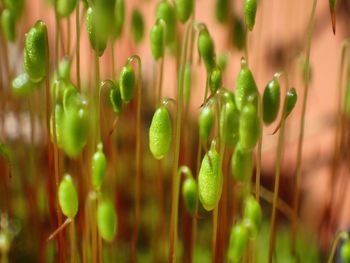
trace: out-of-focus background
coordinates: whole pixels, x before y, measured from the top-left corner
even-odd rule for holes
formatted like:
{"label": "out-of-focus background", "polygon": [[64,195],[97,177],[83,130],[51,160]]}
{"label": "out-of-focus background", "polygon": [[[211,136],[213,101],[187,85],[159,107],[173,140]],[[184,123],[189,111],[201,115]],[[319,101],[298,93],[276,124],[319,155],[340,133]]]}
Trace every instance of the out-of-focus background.
{"label": "out-of-focus background", "polygon": [[[328,253],[330,245],[336,231],[350,226],[349,159],[348,123],[350,117],[345,115],[343,122],[346,126],[340,144],[340,157],[334,162],[335,144],[339,101],[344,101],[345,94],[344,90],[340,99],[338,88],[342,42],[349,34],[350,12],[350,1],[340,0],[337,4],[337,21],[336,34],[333,36],[328,1],[318,1],[316,12],[316,21],[312,40],[310,61],[312,76],[305,120],[305,134],[303,151],[300,220],[306,228],[318,236],[321,250],[324,254]],[[296,108],[288,120],[286,129],[284,159],[282,169],[280,196],[287,204],[292,205],[294,182],[303,90],[302,65],[305,54],[308,21],[312,6],[312,1],[295,0],[291,1],[259,0],[255,28],[248,36],[249,64],[261,93],[275,72],[282,70],[288,71],[290,86],[296,87],[299,97]],[[112,60],[111,48],[109,45],[101,59],[101,79],[115,78],[128,57],[133,54],[140,55],[143,65],[143,78],[147,83],[145,93],[152,100],[156,91],[157,65],[150,52],[149,39],[150,30],[155,21],[156,0],[127,0],[126,5],[126,20],[122,38],[115,43],[116,72],[112,72],[111,66]],[[237,50],[232,43],[233,32],[231,19],[223,24],[218,22],[215,17],[215,0],[196,0],[195,20],[206,23],[215,43],[216,54],[226,54],[228,59],[223,84],[227,89],[235,89],[235,82],[240,66],[240,58],[244,55],[244,51]],[[17,28],[17,41],[7,46],[12,77],[22,70],[22,55],[24,35],[39,18],[48,24],[51,54],[54,54],[55,32],[54,12],[50,1],[38,0],[26,1],[25,11]],[[2,141],[29,141],[29,124],[25,120],[18,124],[15,99],[8,93],[8,103],[0,98],[2,104],[1,115],[4,120],[4,129],[0,131]],[[262,185],[268,189],[273,190],[276,159],[276,149],[278,136],[272,134],[278,123],[274,123],[263,130],[262,164]],[[197,52],[194,52],[194,65],[190,118],[196,123],[204,94],[205,86],[205,68],[199,61]],[[94,55],[88,39],[84,22],[81,34],[81,72],[82,86],[89,86],[94,77]],[[165,97],[176,97],[176,58],[168,51],[165,56],[163,85]],[[131,13],[136,8],[141,11],[145,20],[145,34],[141,43],[135,44],[132,39],[130,25]],[[65,54],[67,38],[67,24],[71,24],[71,51],[76,43],[75,32],[75,12],[68,21],[61,21],[60,25],[63,47],[59,52],[61,57]],[[230,13],[243,21],[243,1],[232,0]],[[9,200],[24,193],[9,191],[11,180],[3,179],[6,183],[1,187]],[[43,124],[38,119],[36,138],[37,143],[41,143],[43,136]],[[147,167],[144,171],[144,180],[152,185],[152,176],[147,175]],[[73,59],[71,80],[76,83],[75,72],[75,59]],[[178,24],[178,35],[183,34],[184,26]],[[170,199],[170,186],[169,193],[164,191],[164,200]],[[9,82],[5,79],[3,90],[8,90]],[[24,202],[23,207],[30,210],[30,202]],[[146,135],[143,151],[148,152]],[[142,128],[147,131],[150,122],[146,122]],[[21,241],[15,241],[15,247],[21,247]],[[122,229],[118,229],[122,236],[128,236]],[[331,178],[334,173],[334,184],[332,188]],[[54,65],[54,56],[51,56],[51,64]],[[121,200],[117,206],[126,205]],[[197,151],[194,147],[189,156]],[[119,218],[121,223],[128,220]],[[4,204],[7,200],[3,199],[0,203]],[[2,47],[0,57],[4,55]],[[23,171],[19,174],[24,177]]]}

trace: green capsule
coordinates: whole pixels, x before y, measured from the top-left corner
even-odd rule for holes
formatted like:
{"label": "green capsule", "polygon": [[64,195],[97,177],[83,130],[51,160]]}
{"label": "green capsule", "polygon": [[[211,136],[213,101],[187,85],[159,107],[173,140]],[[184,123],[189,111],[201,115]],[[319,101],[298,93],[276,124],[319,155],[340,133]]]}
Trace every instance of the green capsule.
{"label": "green capsule", "polygon": [[205,209],[209,211],[214,209],[218,204],[221,196],[222,188],[222,173],[220,170],[220,159],[219,155],[215,149],[210,149],[203,159],[201,165],[198,177],[198,183],[199,199]]}
{"label": "green capsule", "polygon": [[71,80],[70,79],[71,61],[71,59],[67,56],[66,56],[62,58],[58,65],[58,69],[56,73],[57,78],[67,81]]}
{"label": "green capsule", "polygon": [[142,15],[140,11],[136,9],[135,9],[132,14],[131,26],[131,30],[133,38],[133,39],[137,45],[139,43],[142,41],[144,34],[144,20]]}
{"label": "green capsule", "polygon": [[119,39],[121,36],[123,30],[125,17],[125,4],[124,0],[116,0],[114,12],[114,25],[115,25],[113,33],[114,38]]}
{"label": "green capsule", "polygon": [[27,73],[23,73],[19,75],[12,81],[12,91],[15,96],[26,96],[34,89],[36,84],[31,81]]}
{"label": "green capsule", "polygon": [[229,147],[234,147],[236,144],[238,140],[239,114],[234,104],[231,102],[229,102],[224,104],[221,110],[220,117],[220,134],[223,142]]}
{"label": "green capsule", "polygon": [[260,124],[256,108],[253,104],[254,103],[248,103],[248,104],[244,106],[241,112],[241,114],[239,124],[239,140],[241,147],[243,151],[251,151],[255,146],[259,138],[260,132]]}
{"label": "green capsule", "polygon": [[83,108],[79,109],[73,107],[69,107],[67,112],[65,112],[63,123],[63,130],[62,134],[63,144],[63,149],[68,156],[72,158],[78,157],[81,152],[86,144],[87,140],[89,123],[88,114]]}
{"label": "green capsule", "polygon": [[329,4],[330,10],[334,12],[335,11],[336,3],[338,1],[334,0],[329,0]]}
{"label": "green capsule", "polygon": [[128,64],[122,68],[119,79],[119,84],[121,96],[122,100],[126,103],[130,102],[133,98],[134,97],[135,85],[135,72],[132,66]]}
{"label": "green capsule", "polygon": [[297,94],[295,88],[292,88],[288,90],[286,94],[286,100],[285,111],[286,117],[291,113],[295,106],[297,101]]}
{"label": "green capsule", "polygon": [[253,231],[252,237],[255,238],[260,228],[262,221],[262,211],[260,205],[253,196],[249,195],[251,196],[247,197],[244,203],[244,218],[249,220],[251,222],[252,226],[252,233]]}
{"label": "green capsule", "polygon": [[249,31],[252,31],[255,23],[255,20],[257,8],[257,0],[245,0],[244,3],[244,10],[245,22],[247,27]]}
{"label": "green capsule", "polygon": [[4,9],[1,14],[1,24],[3,33],[6,40],[10,42],[14,42],[15,41],[16,29],[15,18],[9,9]]}
{"label": "green capsule", "polygon": [[93,49],[97,52],[98,56],[102,56],[106,48],[108,40],[108,34],[103,22],[102,21],[103,14],[96,9],[97,8],[89,7],[86,12],[86,23],[87,31],[90,43]]}
{"label": "green capsule", "polygon": [[209,138],[211,132],[214,125],[214,113],[210,106],[205,106],[202,110],[199,117],[199,136],[202,143],[206,143]]}
{"label": "green capsule", "polygon": [[276,120],[278,113],[280,105],[280,86],[277,78],[275,76],[267,85],[264,92],[263,97],[262,105],[263,107],[263,120],[265,124],[270,124]]}
{"label": "green capsule", "polygon": [[191,92],[192,78],[192,68],[191,64],[187,63],[186,64],[184,70],[184,97],[185,101],[188,101],[190,97]]}
{"label": "green capsule", "polygon": [[247,103],[249,95],[250,96],[258,93],[257,87],[253,76],[252,73],[248,67],[244,58],[242,58],[241,63],[241,68],[239,72],[238,76],[236,80],[236,90],[235,94],[236,104],[239,111],[243,110],[243,106]]}
{"label": "green capsule", "polygon": [[246,44],[246,33],[244,27],[244,25],[242,21],[239,17],[235,17],[233,20],[232,25],[232,43],[235,48],[239,50],[243,50]]}
{"label": "green capsule", "polygon": [[215,13],[217,21],[221,23],[225,23],[228,19],[230,15],[230,5],[229,0],[217,0],[216,2],[215,9]]}
{"label": "green capsule", "polygon": [[102,185],[106,173],[107,161],[105,155],[103,151],[103,147],[102,143],[98,143],[97,150],[94,154],[92,158],[92,186],[93,186],[95,190],[99,190]]}
{"label": "green capsule", "polygon": [[215,59],[215,49],[213,40],[209,33],[206,29],[200,31],[198,39],[198,49],[199,53],[205,64],[207,72],[211,72],[214,68],[216,64]]}
{"label": "green capsule", "polygon": [[70,15],[74,10],[76,6],[77,2],[77,0],[56,0],[56,8],[57,14],[61,17],[66,17]]}
{"label": "green capsule", "polygon": [[253,157],[252,152],[248,151],[243,151],[240,144],[238,143],[232,156],[231,163],[231,170],[232,174],[237,181],[241,182],[245,182],[249,181],[252,175],[253,171]]}
{"label": "green capsule", "polygon": [[110,89],[109,96],[110,101],[114,112],[116,113],[120,113],[122,112],[123,102],[121,96],[121,94],[119,84],[115,85],[114,86],[114,87]]}
{"label": "green capsule", "polygon": [[234,93],[228,90],[225,90],[221,97],[222,101],[224,104],[227,103],[233,103],[234,107],[237,109],[235,102],[235,97]]}
{"label": "green capsule", "polygon": [[63,104],[63,108],[65,113],[69,111],[70,108],[76,108],[81,106],[80,103],[81,98],[79,93],[75,86],[70,82],[64,82],[64,84],[63,84],[65,87],[63,93],[63,100],[62,98]]}
{"label": "green capsule", "polygon": [[242,257],[247,247],[249,238],[248,235],[248,231],[244,224],[240,223],[237,223],[237,224],[233,226],[231,231],[228,252],[228,256],[229,262],[233,262],[233,263],[237,262],[241,262]]}
{"label": "green capsule", "polygon": [[149,144],[150,150],[155,159],[161,160],[168,152],[171,144],[172,136],[172,127],[170,118],[168,110],[165,106],[161,106],[155,112],[150,126],[149,135]]}
{"label": "green capsule", "polygon": [[226,70],[229,59],[228,54],[227,52],[223,52],[225,53],[221,53],[218,58],[218,67],[223,71],[225,71]]}
{"label": "green capsule", "polygon": [[63,124],[64,112],[63,108],[61,104],[57,103],[54,108],[53,112],[51,113],[50,120],[50,134],[51,140],[54,144],[54,137],[53,114],[55,114],[56,130],[56,140],[57,144],[61,149],[62,147],[62,137],[63,127],[62,129]]}
{"label": "green capsule", "polygon": [[76,215],[78,211],[78,197],[76,189],[72,178],[70,175],[66,174],[61,181],[58,190],[58,201],[64,215],[69,218],[73,219]]}
{"label": "green capsule", "polygon": [[6,8],[10,10],[11,12],[15,17],[17,19],[21,16],[24,10],[25,1],[23,0],[3,0],[3,2]]}
{"label": "green capsule", "polygon": [[222,85],[222,72],[220,68],[216,66],[211,72],[210,74],[209,81],[209,86],[212,93],[215,93]]}
{"label": "green capsule", "polygon": [[194,4],[194,0],[175,0],[175,5],[176,15],[179,20],[183,23],[184,23],[189,19],[193,12]]}
{"label": "green capsule", "polygon": [[341,257],[343,263],[350,263],[350,242],[349,240],[345,240],[342,246],[341,247],[340,253]]}
{"label": "green capsule", "polygon": [[182,193],[185,206],[187,210],[190,215],[194,215],[196,210],[198,194],[197,189],[197,184],[195,180],[191,177],[187,177],[184,182],[182,188]]}
{"label": "green capsule", "polygon": [[166,24],[156,23],[152,28],[150,34],[150,45],[152,54],[155,60],[157,60],[164,56],[165,42],[165,30],[164,25]]}
{"label": "green capsule", "polygon": [[47,66],[46,68],[48,57],[48,47],[47,28],[44,22],[39,20],[35,24],[26,35],[25,39],[24,50],[24,68],[26,72],[29,76],[32,81],[37,83],[43,80],[47,73]]}
{"label": "green capsule", "polygon": [[169,45],[173,43],[176,38],[176,17],[175,8],[171,5],[169,1],[162,1],[157,5],[156,12],[156,19],[163,19],[165,22],[167,26],[166,33],[165,31],[166,37],[166,44]]}
{"label": "green capsule", "polygon": [[111,242],[115,238],[117,230],[117,215],[114,206],[112,202],[108,200],[103,200],[99,203],[97,211],[97,224],[99,233],[102,238],[106,241]]}

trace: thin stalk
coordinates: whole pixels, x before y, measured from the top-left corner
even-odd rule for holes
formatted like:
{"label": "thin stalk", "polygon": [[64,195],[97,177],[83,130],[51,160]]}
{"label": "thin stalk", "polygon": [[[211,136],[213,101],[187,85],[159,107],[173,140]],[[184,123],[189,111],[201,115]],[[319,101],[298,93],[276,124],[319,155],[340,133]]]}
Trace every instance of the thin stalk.
{"label": "thin stalk", "polygon": [[163,84],[162,86],[163,81],[164,65],[164,58],[163,56],[160,60],[159,67],[159,72],[158,93],[158,103],[161,102],[162,96],[162,92]]}
{"label": "thin stalk", "polygon": [[115,42],[114,38],[111,42],[111,57],[112,73],[112,79],[114,79],[114,74],[116,74],[116,67],[115,56],[115,52],[114,48],[115,46]]}
{"label": "thin stalk", "polygon": [[75,230],[75,222],[73,219],[70,226],[70,247],[71,263],[75,263],[76,261],[76,247]]}
{"label": "thin stalk", "polygon": [[[296,170],[295,187],[293,205],[294,203],[293,211],[292,234],[292,252],[295,253],[295,243],[297,227],[297,213],[299,205],[299,199],[301,178],[302,158],[302,152],[304,135],[305,117],[307,102],[309,87],[309,81],[308,81],[306,81],[304,89],[303,99],[302,112],[300,123],[300,131],[298,143],[297,158]],[[306,69],[307,67],[306,78],[308,80],[309,78],[309,70],[311,45],[315,21],[315,15],[317,0],[313,0],[313,5],[308,27],[307,39],[306,58]]]}
{"label": "thin stalk", "polygon": [[67,19],[66,24],[67,22],[67,49],[66,53],[68,54],[70,53],[71,43],[71,16],[68,16]]}
{"label": "thin stalk", "polygon": [[260,191],[261,171],[261,156],[262,148],[263,130],[262,111],[262,103],[260,93],[258,96],[258,112],[259,120],[260,132],[257,149],[256,156],[256,186],[255,184],[256,192],[256,199],[258,203],[259,201],[260,195]]}
{"label": "thin stalk", "polygon": [[345,240],[349,240],[349,236],[347,232],[345,231],[339,231],[336,235],[332,244],[331,251],[329,257],[327,261],[328,263],[332,263],[338,244],[341,239]]}
{"label": "thin stalk", "polygon": [[172,190],[172,200],[171,213],[170,224],[169,257],[169,262],[176,263],[176,253],[178,214],[178,200],[180,179],[178,175],[176,177],[179,164],[180,143],[181,135],[182,112],[183,108],[183,93],[184,75],[185,57],[187,53],[187,49],[189,36],[189,30],[192,24],[188,24],[186,30],[185,37],[183,43],[181,58],[180,67],[180,72],[178,84],[178,91],[177,95],[178,99],[176,119],[175,142],[175,147],[173,167]]}
{"label": "thin stalk", "polygon": [[137,245],[141,212],[141,174],[142,170],[141,147],[141,111],[142,89],[142,64],[141,59],[138,55],[133,55],[128,59],[128,63],[132,63],[132,61],[136,60],[138,65],[138,72],[137,91],[136,128],[136,172],[135,195],[135,220],[133,233],[132,244],[132,254],[136,259]]}
{"label": "thin stalk", "polygon": [[77,88],[79,92],[81,88],[80,73],[80,1],[77,1],[76,12],[76,70],[77,84]]}

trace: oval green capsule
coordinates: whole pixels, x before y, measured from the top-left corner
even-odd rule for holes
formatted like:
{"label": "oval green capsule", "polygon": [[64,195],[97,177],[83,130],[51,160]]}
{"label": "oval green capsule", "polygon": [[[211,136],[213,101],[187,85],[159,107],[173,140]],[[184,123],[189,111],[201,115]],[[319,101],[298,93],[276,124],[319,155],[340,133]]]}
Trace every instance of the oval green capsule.
{"label": "oval green capsule", "polygon": [[243,50],[246,44],[246,33],[244,27],[244,25],[242,21],[239,17],[235,17],[233,20],[232,25],[232,43],[235,48],[239,50]]}
{"label": "oval green capsule", "polygon": [[260,132],[260,124],[256,108],[253,104],[254,103],[248,103],[248,104],[244,106],[241,112],[241,114],[239,124],[239,140],[241,147],[243,151],[251,151],[255,146],[259,138]]}
{"label": "oval green capsule", "polygon": [[211,132],[214,125],[214,113],[210,106],[205,106],[202,110],[199,117],[199,134],[200,140],[204,143],[208,141]]}
{"label": "oval green capsule", "polygon": [[232,156],[231,163],[231,170],[232,174],[236,180],[240,182],[244,182],[249,181],[252,175],[253,171],[253,157],[252,152],[248,151],[243,151],[239,143],[238,143]]}
{"label": "oval green capsule", "polygon": [[222,70],[218,67],[217,66],[211,71],[209,79],[209,86],[212,93],[215,93],[222,85]]}
{"label": "oval green capsule", "polygon": [[156,111],[152,119],[149,132],[149,144],[150,150],[155,159],[161,160],[168,152],[171,144],[172,136],[172,127],[170,118],[168,110],[165,106],[160,106]]}
{"label": "oval green capsule", "polygon": [[276,120],[278,113],[280,105],[280,86],[277,78],[275,76],[267,85],[264,92],[263,97],[262,106],[263,104],[263,120],[265,124],[270,124]]}
{"label": "oval green capsule", "polygon": [[73,107],[74,108],[81,106],[80,103],[80,95],[78,91],[74,85],[69,81],[70,82],[63,82],[65,86],[63,93],[63,100],[62,98],[63,103],[63,107],[65,112],[68,112],[69,109]]}
{"label": "oval green capsule", "polygon": [[262,221],[262,211],[260,205],[253,196],[249,195],[251,196],[247,197],[244,203],[244,218],[249,220],[252,224],[253,230],[252,229],[253,234],[252,238],[255,238],[260,228]]}
{"label": "oval green capsule", "polygon": [[102,143],[98,143],[97,150],[94,154],[92,158],[92,186],[93,186],[95,190],[99,190],[102,185],[106,173],[107,161],[105,155],[103,151],[103,147]]}
{"label": "oval green capsule", "polygon": [[109,96],[110,101],[114,112],[116,113],[120,113],[122,112],[123,102],[121,96],[119,84],[118,85],[114,85],[114,87],[110,89]]}
{"label": "oval green capsule", "polygon": [[245,22],[247,27],[249,31],[252,31],[255,23],[255,20],[257,8],[257,0],[245,0],[244,3],[244,10]]}
{"label": "oval green capsule", "polygon": [[183,23],[185,23],[190,17],[193,11],[194,5],[194,0],[175,0],[175,5],[176,15],[179,20]]}
{"label": "oval green capsule", "polygon": [[192,178],[191,177],[187,177],[184,182],[182,188],[182,193],[185,206],[190,215],[194,215],[196,210],[198,196],[197,185],[196,181]]}
{"label": "oval green capsule", "polygon": [[166,35],[166,44],[169,45],[173,42],[174,42],[176,35],[176,17],[175,8],[171,5],[169,1],[162,1],[157,5],[156,12],[156,19],[162,19],[165,21],[167,28],[165,33]]}
{"label": "oval green capsule", "polygon": [[232,102],[228,102],[223,105],[223,106],[221,110],[220,117],[220,134],[223,142],[229,147],[234,147],[236,144],[238,140],[239,114],[234,104]]}
{"label": "oval green capsule", "polygon": [[66,17],[70,15],[74,10],[76,6],[77,2],[77,0],[56,0],[56,8],[57,14],[61,17]]}
{"label": "oval green capsule", "polygon": [[156,23],[152,28],[150,34],[150,45],[152,54],[155,60],[157,60],[164,56],[165,42],[165,34],[164,29],[165,24]]}
{"label": "oval green capsule", "polygon": [[6,40],[10,42],[14,42],[15,41],[16,31],[15,17],[13,15],[10,10],[6,9],[4,9],[1,14],[1,24],[3,33]]}
{"label": "oval green capsule", "polygon": [[67,81],[70,81],[70,77],[71,63],[71,59],[67,56],[65,56],[60,62],[58,66],[58,69],[56,73],[57,78],[60,79]]}
{"label": "oval green capsule", "polygon": [[203,60],[205,64],[207,72],[211,72],[215,66],[216,65],[215,58],[215,49],[213,40],[209,33],[206,29],[200,31],[198,39],[198,49],[199,53]]}
{"label": "oval green capsule", "polygon": [[90,43],[93,49],[97,52],[98,56],[102,56],[106,48],[108,40],[108,35],[105,29],[100,29],[104,27],[101,18],[103,15],[94,8],[93,7],[89,7],[86,12],[86,23],[87,31]]}
{"label": "oval green capsule", "polygon": [[78,195],[72,178],[70,175],[66,174],[61,181],[58,190],[58,198],[59,204],[62,210],[63,214],[69,218],[73,219],[76,215],[78,211]]}
{"label": "oval green capsule", "polygon": [[24,10],[25,1],[23,0],[3,0],[3,2],[6,8],[10,10],[12,14],[16,17],[16,21],[21,16]]}
{"label": "oval green capsule", "polygon": [[342,246],[341,247],[340,251],[341,259],[342,259],[344,263],[350,263],[350,242],[349,240],[345,240]]}
{"label": "oval green capsule", "polygon": [[228,258],[230,262],[241,262],[242,257],[247,247],[249,238],[248,235],[248,231],[244,224],[240,223],[237,223],[237,224],[233,226],[230,235],[230,239],[228,251]]}
{"label": "oval green capsule", "polygon": [[144,20],[142,15],[140,11],[136,9],[132,12],[131,28],[133,39],[135,42],[137,44],[141,42],[143,38],[144,34]]}
{"label": "oval green capsule", "polygon": [[125,17],[125,4],[124,0],[116,0],[114,12],[114,22],[115,28],[113,32],[114,38],[119,39],[121,36],[123,30]]}
{"label": "oval green capsule", "polygon": [[135,72],[131,65],[127,64],[122,68],[119,79],[119,84],[121,96],[122,100],[126,103],[130,102],[134,96],[135,84]]}
{"label": "oval green capsule", "polygon": [[87,140],[88,132],[88,115],[85,109],[78,109],[74,107],[69,107],[67,112],[65,113],[63,123],[63,131],[62,135],[63,143],[63,148],[65,152],[68,156],[72,158],[76,158],[81,152],[86,144]]}
{"label": "oval green capsule", "polygon": [[113,203],[107,200],[102,200],[98,206],[97,213],[97,224],[99,233],[102,238],[106,241],[111,242],[115,237],[117,230],[117,216]]}
{"label": "oval green capsule", "polygon": [[230,7],[229,0],[217,0],[216,3],[215,8],[215,12],[216,18],[218,22],[223,23],[227,21],[230,15]]}
{"label": "oval green capsule", "polygon": [[48,49],[47,42],[48,44],[47,33],[47,28],[44,22],[39,20],[35,24],[26,35],[25,39],[24,50],[24,68],[26,72],[29,76],[32,81],[37,83],[43,80],[47,73],[47,69],[46,69]]}
{"label": "oval green capsule", "polygon": [[199,199],[204,208],[209,211],[214,209],[218,204],[221,196],[222,188],[222,173],[220,170],[220,159],[219,155],[215,149],[210,149],[203,159],[201,165],[198,177],[198,185]]}
{"label": "oval green capsule", "polygon": [[12,91],[15,96],[26,96],[34,89],[36,84],[31,81],[27,73],[23,73],[19,75],[12,81]]}
{"label": "oval green capsule", "polygon": [[243,107],[247,102],[249,96],[253,95],[258,93],[256,83],[252,74],[252,73],[248,67],[244,58],[242,58],[241,63],[241,68],[239,72],[238,76],[236,80],[236,90],[235,95],[236,105],[239,111],[241,111]]}
{"label": "oval green capsule", "polygon": [[286,117],[291,113],[295,106],[297,101],[297,94],[295,88],[292,88],[288,90],[286,94],[286,100],[285,111]]}
{"label": "oval green capsule", "polygon": [[222,101],[224,104],[227,103],[233,103],[234,107],[237,109],[235,102],[235,97],[234,93],[228,90],[225,90],[223,94],[221,96]]}

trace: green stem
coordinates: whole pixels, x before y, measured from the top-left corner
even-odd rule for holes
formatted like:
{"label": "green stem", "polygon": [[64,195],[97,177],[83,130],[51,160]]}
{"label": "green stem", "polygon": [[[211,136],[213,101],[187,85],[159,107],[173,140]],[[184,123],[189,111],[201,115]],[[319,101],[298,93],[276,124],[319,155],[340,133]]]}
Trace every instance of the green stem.
{"label": "green stem", "polygon": [[188,42],[189,34],[189,30],[192,24],[188,24],[186,30],[185,37],[183,43],[181,58],[180,67],[180,72],[178,84],[178,93],[177,95],[178,99],[176,119],[175,142],[175,147],[173,168],[172,189],[172,204],[171,208],[170,229],[169,252],[169,262],[176,263],[176,247],[177,237],[178,205],[178,201],[180,178],[176,176],[179,164],[180,143],[181,135],[182,112],[183,108],[183,96],[184,74],[185,58],[187,51]]}
{"label": "green stem", "polygon": [[[292,252],[295,253],[295,244],[297,225],[297,214],[299,206],[299,200],[302,166],[302,152],[304,135],[305,117],[307,102],[309,87],[309,82],[310,81],[306,81],[304,89],[301,120],[300,123],[300,131],[298,143],[296,171],[295,186],[293,205],[293,211],[292,234]],[[307,67],[306,78],[308,80],[309,78],[309,73],[310,55],[312,38],[314,27],[315,19],[315,15],[317,0],[313,0],[313,5],[308,27],[307,39],[306,58],[306,69]]]}
{"label": "green stem", "polygon": [[141,208],[140,204],[141,200],[141,179],[142,165],[141,160],[142,162],[141,155],[141,111],[142,89],[142,67],[141,58],[136,55],[132,55],[128,60],[128,64],[132,63],[132,61],[136,60],[138,65],[138,70],[137,93],[137,100],[136,133],[136,172],[135,195],[135,219],[133,236],[132,243],[132,252],[134,257],[136,257],[138,236],[139,232],[139,228],[141,213]]}
{"label": "green stem", "polygon": [[349,240],[349,236],[347,232],[345,231],[338,231],[336,235],[332,244],[331,251],[329,257],[327,261],[328,263],[332,263],[338,244],[341,239],[345,240]]}

